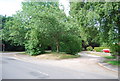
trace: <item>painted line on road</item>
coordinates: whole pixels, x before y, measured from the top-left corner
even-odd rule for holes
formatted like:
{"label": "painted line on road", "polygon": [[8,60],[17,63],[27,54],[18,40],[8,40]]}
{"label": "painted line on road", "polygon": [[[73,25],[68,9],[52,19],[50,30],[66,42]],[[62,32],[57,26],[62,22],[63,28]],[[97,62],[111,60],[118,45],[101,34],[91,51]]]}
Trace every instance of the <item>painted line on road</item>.
{"label": "painted line on road", "polygon": [[[16,57],[16,59],[26,62],[33,63],[33,64],[37,64],[37,63],[29,61],[26,59],[25,61],[25,57],[23,61],[21,58]],[[37,72],[46,76],[49,76],[49,74],[39,71],[37,71]],[[30,68],[29,67],[30,70],[35,71],[34,69]],[[16,54],[16,56],[17,56],[17,55]],[[27,69],[28,69],[28,68],[27,67]]]}
{"label": "painted line on road", "polygon": [[27,60],[25,61],[30,62],[25,58],[20,58],[19,56],[15,55],[14,54],[15,57],[13,58],[24,61],[21,59]]}
{"label": "painted line on road", "polygon": [[35,72],[37,72],[46,76],[49,76],[49,74],[39,71],[37,71],[32,68],[25,68]]}

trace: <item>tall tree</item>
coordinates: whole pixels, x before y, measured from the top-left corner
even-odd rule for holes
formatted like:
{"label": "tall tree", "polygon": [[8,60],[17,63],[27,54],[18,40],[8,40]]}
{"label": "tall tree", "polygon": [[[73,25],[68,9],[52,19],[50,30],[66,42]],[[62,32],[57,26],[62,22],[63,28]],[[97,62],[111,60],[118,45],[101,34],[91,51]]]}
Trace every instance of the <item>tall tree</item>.
{"label": "tall tree", "polygon": [[[58,3],[54,2],[23,2],[22,11],[18,11],[17,14],[13,15],[13,19],[8,21],[6,24],[5,30],[4,28],[3,30],[5,33],[7,29],[8,31],[8,38],[5,39],[10,40],[15,44],[22,45],[24,45],[27,51],[30,55],[35,55],[40,54],[45,52],[46,47],[50,46],[54,50],[56,50],[56,52],[63,51],[68,53],[75,54],[75,53],[80,51],[81,46],[81,42],[78,32],[79,30],[74,21],[75,20],[71,20],[71,18],[67,18],[64,13],[63,11],[59,10]],[[68,50],[62,50],[63,48],[62,44],[63,45],[67,47],[65,48]],[[70,47],[73,46],[73,45],[78,47],[74,48]],[[69,42],[67,42],[63,41],[65,40]],[[71,46],[67,46],[70,44],[71,44]],[[7,35],[6,33],[5,35]],[[78,36],[79,38],[77,38]]]}
{"label": "tall tree", "polygon": [[[102,45],[104,43],[108,44],[110,47],[114,47],[113,44],[114,43],[118,43],[120,41],[119,36],[120,26],[118,22],[119,22],[120,15],[119,11],[120,12],[119,8],[120,4],[119,2],[97,2],[93,3],[91,2],[83,3],[85,2],[82,2],[78,3],[72,3],[72,13],[71,13],[76,19],[80,27],[80,28],[82,31],[80,32],[83,39],[89,41],[89,39],[91,39],[90,41],[96,40],[96,43],[99,39],[99,43]],[[118,45],[117,47],[120,45],[116,44]],[[120,48],[115,48],[118,49]],[[117,52],[119,52],[118,50]]]}

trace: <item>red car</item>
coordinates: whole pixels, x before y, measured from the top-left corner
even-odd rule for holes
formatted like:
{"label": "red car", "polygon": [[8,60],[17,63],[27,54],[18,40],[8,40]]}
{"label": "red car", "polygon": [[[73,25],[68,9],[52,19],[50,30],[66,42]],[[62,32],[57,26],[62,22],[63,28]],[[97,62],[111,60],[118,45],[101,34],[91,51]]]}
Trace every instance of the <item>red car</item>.
{"label": "red car", "polygon": [[110,49],[103,49],[103,52],[108,53],[110,53]]}

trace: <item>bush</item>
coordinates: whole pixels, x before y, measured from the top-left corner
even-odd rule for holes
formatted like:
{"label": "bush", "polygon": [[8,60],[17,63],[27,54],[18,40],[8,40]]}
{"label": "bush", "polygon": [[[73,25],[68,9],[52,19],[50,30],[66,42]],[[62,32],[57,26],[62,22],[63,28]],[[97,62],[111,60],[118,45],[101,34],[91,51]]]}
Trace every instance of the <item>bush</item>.
{"label": "bush", "polygon": [[110,48],[112,55],[116,56],[120,56],[120,45],[116,44],[112,44],[111,46],[110,44]]}
{"label": "bush", "polygon": [[90,46],[86,48],[88,52],[89,51],[93,51],[93,50],[92,46]]}
{"label": "bush", "polygon": [[80,52],[82,49],[82,43],[81,45],[82,42],[80,38],[75,36],[64,36],[62,42],[60,42],[60,50],[61,52],[65,52],[65,53],[74,55],[75,54],[78,52]]}
{"label": "bush", "polygon": [[98,52],[102,52],[103,49],[109,49],[109,47],[94,47],[94,51]]}
{"label": "bush", "polygon": [[25,45],[26,51],[29,55],[33,56],[38,55],[44,53],[46,52],[44,50],[46,49],[42,46],[39,46],[39,43],[38,45],[34,43],[36,42],[33,42],[32,40],[30,41],[26,44]]}

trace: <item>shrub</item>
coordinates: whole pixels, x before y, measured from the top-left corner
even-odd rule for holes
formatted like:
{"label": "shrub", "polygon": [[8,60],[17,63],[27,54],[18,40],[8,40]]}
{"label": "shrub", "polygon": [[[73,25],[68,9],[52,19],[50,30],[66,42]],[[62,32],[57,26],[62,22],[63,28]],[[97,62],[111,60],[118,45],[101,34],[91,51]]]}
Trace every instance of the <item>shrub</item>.
{"label": "shrub", "polygon": [[34,43],[36,42],[30,41],[25,45],[26,51],[27,53],[32,56],[38,55],[46,52],[44,50],[46,49],[41,45],[40,47],[38,43],[38,45],[36,44]]}
{"label": "shrub", "polygon": [[25,42],[25,47],[28,54],[34,56],[32,55],[37,55],[45,53],[45,48],[46,48],[48,43],[47,38],[45,35],[46,34],[43,34],[37,27],[36,29],[32,29],[29,33],[28,39],[26,43]]}
{"label": "shrub", "polygon": [[75,36],[64,36],[63,40],[62,41],[61,43],[60,41],[60,51],[63,52],[67,53],[68,54],[74,54],[72,55],[76,54],[76,53],[81,51],[82,49],[82,43],[81,45],[82,42],[80,38]]}
{"label": "shrub", "polygon": [[93,50],[92,46],[90,46],[86,48],[88,52],[89,51],[93,51]]}
{"label": "shrub", "polygon": [[94,51],[98,52],[102,52],[103,49],[109,49],[109,47],[94,47]]}
{"label": "shrub", "polygon": [[120,56],[120,45],[116,44],[112,44],[111,46],[110,44],[110,48],[112,55],[119,56]]}

